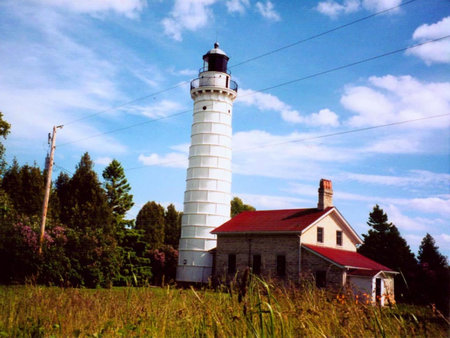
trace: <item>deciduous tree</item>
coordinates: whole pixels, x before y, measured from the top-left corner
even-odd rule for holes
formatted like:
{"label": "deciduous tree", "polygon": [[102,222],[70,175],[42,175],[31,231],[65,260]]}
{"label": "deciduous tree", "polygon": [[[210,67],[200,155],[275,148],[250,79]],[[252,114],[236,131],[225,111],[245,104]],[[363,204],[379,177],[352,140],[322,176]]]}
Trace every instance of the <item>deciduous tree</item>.
{"label": "deciduous tree", "polygon": [[237,215],[242,212],[247,211],[255,211],[255,209],[253,206],[245,204],[243,202],[240,198],[236,197],[234,197],[231,201],[231,217],[233,217]]}
{"label": "deciduous tree", "polygon": [[182,216],[180,212],[178,212],[173,204],[170,204],[167,208],[165,215],[165,244],[171,246],[176,249],[178,248],[179,241],[181,230],[181,218]]}
{"label": "deciduous tree", "polygon": [[144,230],[145,240],[150,244],[151,248],[156,249],[162,246],[164,242],[164,228],[165,224],[164,213],[164,208],[160,205],[153,201],[151,202],[147,202],[141,209],[138,214],[136,218],[136,224],[135,228]]}

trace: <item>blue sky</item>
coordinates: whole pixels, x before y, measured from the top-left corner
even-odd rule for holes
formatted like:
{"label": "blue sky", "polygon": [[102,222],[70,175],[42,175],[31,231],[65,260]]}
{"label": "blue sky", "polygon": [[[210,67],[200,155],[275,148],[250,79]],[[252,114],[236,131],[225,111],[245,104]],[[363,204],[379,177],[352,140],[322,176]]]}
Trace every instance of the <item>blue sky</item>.
{"label": "blue sky", "polygon": [[[47,135],[53,125],[65,124],[58,133],[54,179],[62,169],[72,174],[83,153],[89,151],[99,175],[112,158],[119,160],[126,170],[136,205],[129,213],[134,217],[145,202],[154,200],[166,205],[173,202],[181,211],[183,199],[192,113],[188,82],[197,77],[203,55],[217,40],[230,57],[230,69],[240,88],[233,112],[233,194],[259,209],[314,207],[317,202],[317,190],[320,177],[333,180],[335,204],[359,234],[366,233],[368,214],[376,203],[382,206],[415,252],[427,231],[435,238],[442,252],[450,257],[450,139],[450,42],[449,38],[343,69],[266,90],[278,85],[450,34],[450,2],[443,0],[417,0],[384,13],[246,63],[242,62],[370,15],[402,4],[402,0],[257,1],[251,0],[77,0],[2,0],[0,4],[0,109],[13,128],[6,144],[8,162],[15,156],[21,164],[37,162],[42,168],[47,150]],[[446,114],[447,116],[330,137],[323,135]]]}

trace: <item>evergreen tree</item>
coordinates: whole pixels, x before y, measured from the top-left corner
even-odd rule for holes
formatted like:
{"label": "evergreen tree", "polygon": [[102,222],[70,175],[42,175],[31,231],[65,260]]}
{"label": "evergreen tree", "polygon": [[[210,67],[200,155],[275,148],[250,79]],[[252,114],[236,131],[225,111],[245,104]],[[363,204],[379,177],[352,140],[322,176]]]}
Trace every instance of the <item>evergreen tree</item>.
{"label": "evergreen tree", "polygon": [[181,213],[176,210],[174,205],[170,204],[167,208],[167,210],[165,213],[165,229],[164,233],[165,237],[165,244],[171,246],[176,249],[178,248],[179,240],[181,232],[181,220],[182,216]]}
{"label": "evergreen tree", "polygon": [[122,260],[121,264],[120,273],[116,278],[115,283],[117,285],[125,286],[129,285],[140,286],[146,285],[149,283],[152,276],[151,261],[149,257],[151,247],[144,237],[144,231],[135,229],[125,228],[123,230],[123,235],[121,239],[121,256]]}
{"label": "evergreen tree", "polygon": [[441,254],[438,249],[432,236],[428,232],[423,239],[419,248],[419,254],[418,256],[420,269],[419,278],[419,293],[422,302],[427,304],[431,303],[436,304],[438,309],[448,316],[450,312],[450,269],[446,257]]}
{"label": "evergreen tree", "polygon": [[[11,125],[6,121],[3,119],[3,115],[0,111],[0,138],[1,136],[4,140],[10,132]],[[3,144],[0,142],[0,175],[2,175],[6,166],[6,162],[4,159],[5,148]]]}
{"label": "evergreen tree", "polygon": [[141,209],[138,214],[136,218],[136,224],[135,228],[144,230],[145,239],[153,249],[159,248],[164,242],[164,228],[165,224],[164,213],[164,209],[161,205],[156,203],[157,202],[147,202]]}
{"label": "evergreen tree", "polygon": [[93,169],[93,163],[88,153],[85,153],[82,157],[73,176],[68,183],[68,189],[67,193],[68,197],[67,205],[68,209],[68,219],[65,220],[69,226],[82,229],[87,227],[96,228],[101,228],[110,230],[112,219],[112,212],[107,202],[107,197],[105,192],[102,188],[97,176]]}
{"label": "evergreen tree", "polygon": [[126,179],[123,168],[119,162],[114,159],[103,172],[103,177],[105,180],[105,187],[108,204],[112,210],[116,223],[119,224],[124,218],[126,213],[134,204],[132,200],[134,195],[129,194],[131,188]]}
{"label": "evergreen tree", "polygon": [[396,226],[388,221],[388,217],[380,207],[376,205],[370,215],[367,223],[372,229],[369,230],[367,235],[363,233],[364,243],[358,249],[359,253],[380,263],[392,269],[401,273],[400,275],[395,277],[395,293],[398,300],[406,300],[411,293],[414,286],[414,280],[417,274],[417,262],[406,241],[400,234]]}
{"label": "evergreen tree", "polygon": [[59,217],[60,221],[64,224],[69,224],[70,220],[70,178],[65,172],[60,172],[55,183],[55,188],[57,204]]}
{"label": "evergreen tree", "polygon": [[236,197],[234,197],[231,201],[231,217],[233,217],[237,215],[242,212],[247,211],[255,211],[255,209],[253,206],[245,204],[243,202],[240,198]]}
{"label": "evergreen tree", "polygon": [[41,212],[43,198],[44,192],[45,180],[44,176],[39,167],[26,165],[20,167],[15,159],[12,166],[5,172],[2,184],[2,187],[9,196],[16,210],[20,214],[25,215],[30,217],[34,216],[39,217]]}
{"label": "evergreen tree", "polygon": [[19,201],[21,197],[21,188],[22,186],[20,172],[20,167],[16,158],[14,158],[12,165],[8,168],[4,174],[2,182],[2,186],[3,190],[7,193],[10,199],[14,206],[16,205],[17,201]]}

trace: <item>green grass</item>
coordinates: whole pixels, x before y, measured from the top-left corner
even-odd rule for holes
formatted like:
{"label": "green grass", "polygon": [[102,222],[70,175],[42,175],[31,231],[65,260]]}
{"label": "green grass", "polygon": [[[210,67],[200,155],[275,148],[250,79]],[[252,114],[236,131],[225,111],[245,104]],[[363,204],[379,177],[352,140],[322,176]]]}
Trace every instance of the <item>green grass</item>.
{"label": "green grass", "polygon": [[327,292],[310,288],[297,289],[277,287],[254,279],[247,288],[233,288],[231,293],[207,290],[179,289],[173,287],[155,288],[71,289],[31,286],[0,287],[0,336],[122,336],[187,337],[200,336],[205,337],[254,336],[258,337],[283,336],[365,336],[418,336],[447,337],[449,328],[444,318],[424,307],[398,306],[382,308],[364,304],[356,304],[353,298],[339,299]]}

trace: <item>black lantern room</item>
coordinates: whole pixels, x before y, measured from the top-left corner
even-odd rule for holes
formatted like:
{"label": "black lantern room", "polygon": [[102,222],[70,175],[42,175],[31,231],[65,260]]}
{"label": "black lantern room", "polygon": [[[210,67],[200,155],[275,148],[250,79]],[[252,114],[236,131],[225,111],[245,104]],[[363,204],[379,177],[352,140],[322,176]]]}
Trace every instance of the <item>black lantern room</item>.
{"label": "black lantern room", "polygon": [[204,66],[203,71],[214,71],[227,73],[227,65],[229,58],[225,53],[225,52],[219,49],[219,44],[216,42],[214,45],[214,49],[212,49],[206,53],[203,57],[204,62]]}

